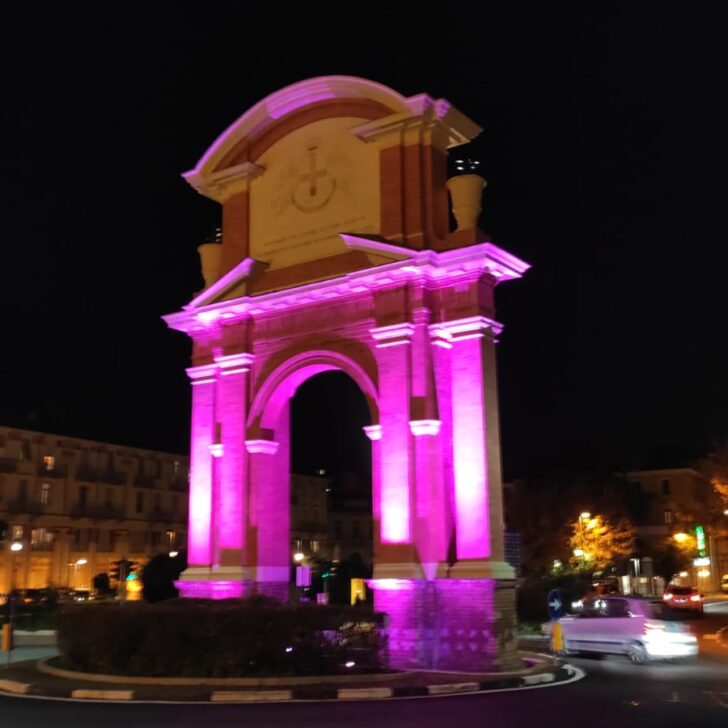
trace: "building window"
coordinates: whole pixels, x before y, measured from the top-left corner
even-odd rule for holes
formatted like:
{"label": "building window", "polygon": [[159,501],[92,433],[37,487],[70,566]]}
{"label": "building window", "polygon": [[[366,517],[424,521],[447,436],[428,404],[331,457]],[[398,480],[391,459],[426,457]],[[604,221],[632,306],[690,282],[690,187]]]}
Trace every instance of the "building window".
{"label": "building window", "polygon": [[21,507],[25,506],[27,502],[27,481],[21,480],[18,487],[18,502]]}
{"label": "building window", "polygon": [[31,460],[31,451],[30,442],[27,440],[22,440],[21,445],[21,460]]}
{"label": "building window", "polygon": [[673,522],[673,515],[671,510],[669,509],[665,509],[664,512],[664,523],[667,524],[672,524]]}
{"label": "building window", "polygon": [[37,528],[31,530],[31,547],[36,548],[48,547],[53,541],[53,533],[45,528]]}
{"label": "building window", "polygon": [[48,505],[49,501],[50,493],[50,487],[51,487],[49,483],[42,483],[41,488],[40,497],[40,501],[42,505]]}
{"label": "building window", "polygon": [[136,512],[139,513],[143,512],[144,506],[144,495],[142,491],[137,491],[136,496]]}
{"label": "building window", "polygon": [[110,487],[106,489],[105,503],[105,507],[108,508],[112,508],[113,506],[113,491]]}
{"label": "building window", "polygon": [[157,493],[155,493],[154,498],[154,508],[157,512],[161,510],[161,494]]}
{"label": "building window", "polygon": [[179,460],[175,460],[173,463],[173,479],[177,479],[179,477],[181,466],[181,464]]}
{"label": "building window", "polygon": [[80,486],[79,491],[79,495],[78,504],[80,508],[86,508],[88,501],[88,490],[87,486]]}
{"label": "building window", "polygon": [[663,479],[661,483],[662,493],[664,495],[669,495],[670,493],[670,483],[669,479]]}
{"label": "building window", "polygon": [[311,540],[310,546],[311,550],[314,554],[318,553],[320,545],[318,540]]}
{"label": "building window", "polygon": [[12,540],[17,541],[22,540],[24,533],[24,527],[21,525],[14,525],[12,528]]}
{"label": "building window", "polygon": [[46,471],[50,471],[54,470],[55,466],[55,457],[51,455],[47,455],[43,457],[43,463]]}
{"label": "building window", "polygon": [[170,549],[174,548],[176,540],[176,531],[169,529],[165,533],[167,540],[167,544]]}

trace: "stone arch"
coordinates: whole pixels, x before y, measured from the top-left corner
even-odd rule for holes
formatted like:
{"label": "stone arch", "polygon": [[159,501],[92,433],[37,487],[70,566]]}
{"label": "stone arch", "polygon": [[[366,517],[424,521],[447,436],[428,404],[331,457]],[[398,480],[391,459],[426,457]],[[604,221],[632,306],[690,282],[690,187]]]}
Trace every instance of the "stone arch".
{"label": "stone arch", "polygon": [[256,432],[274,429],[282,407],[292,398],[300,385],[310,378],[322,372],[339,370],[347,374],[358,386],[367,402],[373,425],[379,424],[378,394],[376,386],[362,365],[352,358],[332,350],[315,349],[294,355],[287,359],[268,375],[257,388],[253,397],[248,422],[249,431]]}

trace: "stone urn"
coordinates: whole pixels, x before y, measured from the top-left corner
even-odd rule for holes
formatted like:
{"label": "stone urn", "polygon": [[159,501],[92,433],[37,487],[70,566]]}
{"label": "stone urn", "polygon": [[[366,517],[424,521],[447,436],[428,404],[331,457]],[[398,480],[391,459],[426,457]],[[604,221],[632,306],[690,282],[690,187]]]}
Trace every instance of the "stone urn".
{"label": "stone urn", "polygon": [[201,269],[205,284],[205,288],[209,288],[220,276],[222,249],[221,243],[204,243],[198,246],[197,250],[200,256],[201,265]]}
{"label": "stone urn", "polygon": [[465,174],[450,178],[446,183],[451,199],[453,213],[457,223],[457,231],[476,228],[481,210],[482,193],[487,183],[485,179],[475,174]]}

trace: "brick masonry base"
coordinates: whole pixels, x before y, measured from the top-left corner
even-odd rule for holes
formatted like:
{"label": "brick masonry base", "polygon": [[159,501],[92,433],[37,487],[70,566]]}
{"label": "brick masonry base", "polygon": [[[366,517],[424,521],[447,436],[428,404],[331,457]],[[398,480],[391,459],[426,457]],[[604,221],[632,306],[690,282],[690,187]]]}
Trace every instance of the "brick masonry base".
{"label": "brick masonry base", "polygon": [[515,582],[489,579],[474,580],[458,579],[415,580],[403,579],[379,579],[369,582],[374,591],[375,610],[387,613],[388,658],[390,667],[398,669],[432,669],[474,672],[490,672],[518,670],[521,666],[517,653],[516,635]]}
{"label": "brick masonry base", "polygon": [[249,580],[239,581],[207,580],[193,581],[185,581],[181,580],[175,582],[181,597],[189,598],[223,599],[248,597],[254,594],[261,594],[273,597],[283,602],[289,601],[289,584],[285,582],[257,582]]}

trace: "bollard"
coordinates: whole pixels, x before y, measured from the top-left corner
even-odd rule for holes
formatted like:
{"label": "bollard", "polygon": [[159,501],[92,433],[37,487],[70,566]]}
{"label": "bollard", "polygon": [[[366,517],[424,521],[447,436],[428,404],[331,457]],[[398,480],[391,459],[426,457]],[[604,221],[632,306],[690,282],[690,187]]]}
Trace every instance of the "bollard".
{"label": "bollard", "polygon": [[9,653],[13,648],[13,632],[11,623],[7,623],[2,626],[2,650]]}
{"label": "bollard", "polygon": [[552,626],[551,643],[551,649],[553,653],[558,654],[563,651],[563,626],[558,622],[554,622]]}

